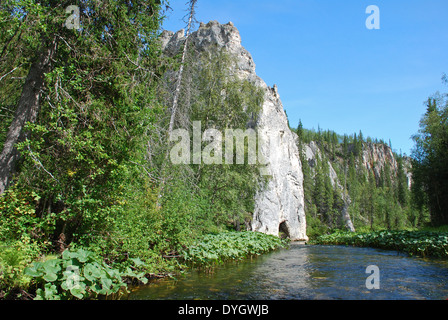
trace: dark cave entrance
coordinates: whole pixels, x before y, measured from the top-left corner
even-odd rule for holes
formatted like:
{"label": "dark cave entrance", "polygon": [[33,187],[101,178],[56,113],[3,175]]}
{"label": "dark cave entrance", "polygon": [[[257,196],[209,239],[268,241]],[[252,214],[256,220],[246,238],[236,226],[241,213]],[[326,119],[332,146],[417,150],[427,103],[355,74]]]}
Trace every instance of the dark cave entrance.
{"label": "dark cave entrance", "polygon": [[284,221],[279,224],[279,237],[283,238],[281,239],[289,238],[290,236],[289,229],[286,223],[286,221]]}

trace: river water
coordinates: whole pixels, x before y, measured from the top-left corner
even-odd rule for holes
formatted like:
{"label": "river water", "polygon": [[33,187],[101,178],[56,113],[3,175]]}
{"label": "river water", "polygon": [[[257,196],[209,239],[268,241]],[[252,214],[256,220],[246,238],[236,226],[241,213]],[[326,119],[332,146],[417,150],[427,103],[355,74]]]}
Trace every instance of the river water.
{"label": "river water", "polygon": [[[276,251],[251,259],[223,265],[210,273],[191,271],[174,279],[162,279],[137,288],[131,292],[128,299],[158,299],[171,300],[176,299],[191,300],[195,299],[216,300],[263,300],[298,299],[391,300],[412,300],[416,299],[443,300],[448,299],[448,260],[426,259],[404,255],[396,252],[377,249],[342,246],[326,246],[291,243],[289,248]],[[366,282],[378,284],[379,288],[367,289]],[[367,267],[373,265],[379,267],[373,272],[366,273]]]}

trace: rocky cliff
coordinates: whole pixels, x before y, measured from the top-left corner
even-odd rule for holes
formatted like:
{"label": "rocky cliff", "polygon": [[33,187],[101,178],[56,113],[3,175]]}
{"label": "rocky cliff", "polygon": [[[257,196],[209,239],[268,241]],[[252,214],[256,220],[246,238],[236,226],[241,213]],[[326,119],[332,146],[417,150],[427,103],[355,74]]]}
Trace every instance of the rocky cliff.
{"label": "rocky cliff", "polygon": [[[342,136],[336,139],[337,135],[323,137],[316,134],[312,138],[319,140],[309,140],[310,136],[300,142],[301,158],[305,165],[303,169],[304,179],[305,201],[309,227],[308,233],[313,235],[317,232],[325,232],[326,228],[341,228],[355,232],[355,219],[357,227],[371,227],[385,228],[401,227],[412,224],[415,219],[412,209],[409,205],[410,189],[412,184],[411,163],[408,157],[399,155],[393,152],[390,146],[381,141],[373,143],[371,138],[366,141],[358,139],[354,142],[342,143]],[[321,224],[316,224],[316,220],[320,220]]]}
{"label": "rocky cliff", "polygon": [[[379,144],[368,142],[363,145],[362,156],[362,165],[368,170],[372,171],[377,181],[379,181],[380,177],[385,170],[387,165],[392,180],[397,173],[399,169],[397,160],[390,146],[383,144]],[[407,184],[409,190],[412,184],[411,163],[410,158],[404,157],[403,165],[403,169],[406,176]]]}
{"label": "rocky cliff", "polygon": [[[303,177],[302,169],[297,142],[297,135],[290,130],[285,112],[280,99],[276,85],[269,86],[255,73],[255,64],[249,52],[242,46],[240,34],[235,26],[230,22],[222,25],[214,20],[206,24],[201,23],[198,30],[190,34],[189,39],[197,53],[214,48],[225,48],[237,61],[237,68],[233,71],[239,78],[248,80],[264,90],[265,95],[262,110],[255,125],[259,143],[259,157],[267,165],[265,173],[270,178],[267,186],[259,190],[255,200],[255,207],[251,224],[249,228],[255,231],[276,235],[282,232],[292,240],[307,240],[304,204]],[[185,39],[184,29],[177,32],[165,31],[161,34],[162,47],[166,55],[173,56],[179,52]]]}
{"label": "rocky cliff", "polygon": [[[349,214],[348,210],[351,203],[351,200],[349,195],[346,191],[339,178],[330,160],[326,160],[328,167],[328,172],[324,173],[329,176],[332,188],[338,190],[342,201],[343,205],[340,211],[340,217],[343,227],[348,230],[354,232],[355,230],[354,226]],[[316,165],[317,161],[317,158],[324,158],[320,149],[318,145],[315,141],[311,141],[311,142],[303,146],[304,150],[304,160],[308,161],[309,166],[313,169]]]}

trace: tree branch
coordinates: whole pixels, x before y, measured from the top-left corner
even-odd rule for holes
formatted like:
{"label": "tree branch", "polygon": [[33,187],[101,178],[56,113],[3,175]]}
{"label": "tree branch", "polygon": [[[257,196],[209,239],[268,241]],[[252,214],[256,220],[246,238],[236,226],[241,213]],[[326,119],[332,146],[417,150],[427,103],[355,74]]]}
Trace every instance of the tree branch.
{"label": "tree branch", "polygon": [[15,71],[17,69],[23,65],[21,63],[20,65],[16,67],[7,73],[0,77],[0,81],[8,75]]}

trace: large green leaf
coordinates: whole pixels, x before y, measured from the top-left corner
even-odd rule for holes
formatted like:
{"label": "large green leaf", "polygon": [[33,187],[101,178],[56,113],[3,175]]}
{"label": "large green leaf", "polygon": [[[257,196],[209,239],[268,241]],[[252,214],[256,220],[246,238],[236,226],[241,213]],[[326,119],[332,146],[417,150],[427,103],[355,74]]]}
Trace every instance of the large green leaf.
{"label": "large green leaf", "polygon": [[50,259],[52,260],[48,260],[41,264],[45,272],[50,274],[53,273],[59,273],[57,272],[61,271],[60,260],[58,259]]}
{"label": "large green leaf", "polygon": [[82,249],[78,249],[75,253],[78,260],[83,263],[87,262],[91,256],[91,253],[87,251]]}
{"label": "large green leaf", "polygon": [[86,264],[83,271],[84,271],[84,275],[86,279],[93,282],[97,280],[95,279],[101,278],[103,275],[104,271],[102,271],[100,266],[97,262],[93,263]]}
{"label": "large green leaf", "polygon": [[78,286],[77,286],[70,289],[70,293],[74,296],[79,299],[83,299],[86,292],[82,287]]}
{"label": "large green leaf", "polygon": [[41,263],[39,262],[34,262],[31,266],[24,269],[25,276],[26,275],[33,277],[40,277],[44,274],[41,268]]}
{"label": "large green leaf", "polygon": [[103,290],[106,290],[106,294],[111,293],[111,291],[110,289],[113,283],[114,282],[110,279],[105,277],[102,277],[100,280]]}
{"label": "large green leaf", "polygon": [[48,272],[50,273],[46,273],[43,277],[44,280],[48,282],[52,282],[56,281],[58,277],[56,273]]}

